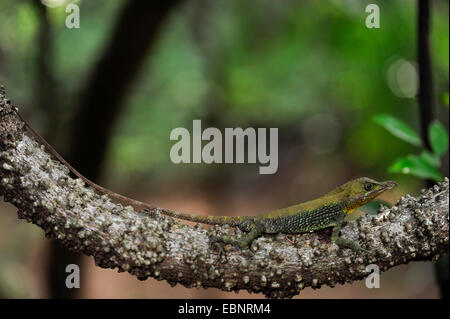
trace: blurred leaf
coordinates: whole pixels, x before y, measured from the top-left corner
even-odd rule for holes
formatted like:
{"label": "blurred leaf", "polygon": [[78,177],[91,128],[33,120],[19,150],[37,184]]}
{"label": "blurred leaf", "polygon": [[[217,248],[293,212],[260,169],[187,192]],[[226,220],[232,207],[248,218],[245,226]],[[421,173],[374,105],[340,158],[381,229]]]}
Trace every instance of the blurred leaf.
{"label": "blurred leaf", "polygon": [[426,179],[428,178],[432,179],[436,181],[441,181],[442,177],[439,171],[425,160],[415,155],[409,155],[406,157],[400,158],[395,161],[389,168],[389,172],[408,174],[422,178]]}
{"label": "blurred leaf", "polygon": [[429,135],[431,146],[434,152],[437,156],[441,156],[447,151],[448,147],[448,135],[445,129],[441,123],[437,121],[435,121],[430,125],[429,130]]}
{"label": "blurred leaf", "polygon": [[380,114],[373,117],[374,122],[380,125],[392,134],[406,142],[407,142],[416,146],[421,146],[422,143],[420,138],[408,125],[396,118],[390,115],[386,114]]}
{"label": "blurred leaf", "polygon": [[379,210],[380,206],[383,205],[389,208],[391,208],[392,205],[384,201],[376,199],[362,206],[358,209],[351,213],[346,215],[344,219],[346,221],[353,221],[361,217],[366,214],[371,215],[377,215]]}
{"label": "blurred leaf", "polygon": [[14,36],[24,41],[28,41],[34,38],[39,26],[39,22],[32,4],[30,2],[26,2],[19,6],[17,14],[17,20],[18,28]]}
{"label": "blurred leaf", "polygon": [[391,208],[392,206],[392,205],[385,201],[376,199],[368,203],[361,207],[359,208],[362,210],[367,213],[371,215],[375,215],[378,214],[378,211],[381,205]]}
{"label": "blurred leaf", "polygon": [[439,156],[436,155],[426,150],[425,150],[421,153],[420,158],[426,162],[430,165],[436,168],[439,168],[441,164]]}
{"label": "blurred leaf", "polygon": [[447,92],[448,93],[444,93],[443,96],[443,102],[445,106],[449,107],[449,93]]}

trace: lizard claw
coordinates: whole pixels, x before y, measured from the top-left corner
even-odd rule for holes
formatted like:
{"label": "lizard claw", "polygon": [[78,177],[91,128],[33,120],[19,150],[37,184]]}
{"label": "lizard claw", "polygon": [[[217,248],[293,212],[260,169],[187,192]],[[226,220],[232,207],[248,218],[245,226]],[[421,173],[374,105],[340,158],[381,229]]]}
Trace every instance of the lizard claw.
{"label": "lizard claw", "polygon": [[290,245],[295,245],[295,242],[289,238],[289,235],[286,235],[285,237],[288,243],[292,244]]}
{"label": "lizard claw", "polygon": [[362,254],[365,250],[366,249],[362,248],[361,243],[360,241],[355,241],[353,247],[349,247],[358,255]]}

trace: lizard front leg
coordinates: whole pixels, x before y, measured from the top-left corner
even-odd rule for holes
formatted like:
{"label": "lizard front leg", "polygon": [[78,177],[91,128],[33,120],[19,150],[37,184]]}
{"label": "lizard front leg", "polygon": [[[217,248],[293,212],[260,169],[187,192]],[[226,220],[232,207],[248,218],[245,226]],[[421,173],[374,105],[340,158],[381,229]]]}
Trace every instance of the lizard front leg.
{"label": "lizard front leg", "polygon": [[349,248],[353,250],[354,252],[359,253],[363,251],[363,250],[359,243],[358,242],[340,237],[340,231],[344,224],[344,216],[341,217],[340,217],[336,220],[336,224],[333,229],[331,237],[332,242],[336,243],[339,247],[344,248]]}

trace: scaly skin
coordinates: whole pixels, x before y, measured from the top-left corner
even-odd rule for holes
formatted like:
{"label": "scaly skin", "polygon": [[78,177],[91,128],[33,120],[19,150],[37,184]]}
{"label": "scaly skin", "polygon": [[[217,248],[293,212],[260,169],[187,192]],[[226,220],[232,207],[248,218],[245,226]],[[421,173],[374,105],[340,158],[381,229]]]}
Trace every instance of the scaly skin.
{"label": "scaly skin", "polygon": [[[255,216],[240,216],[236,217],[224,216],[203,216],[163,210],[163,214],[180,219],[212,225],[228,225],[238,228],[247,233],[242,239],[238,240],[234,238],[216,238],[217,241],[228,243],[244,248],[248,247],[254,239],[264,234],[274,234],[278,233],[293,234],[303,233],[333,227],[331,240],[342,248],[350,248],[357,252],[361,251],[360,245],[356,242],[339,237],[339,234],[344,222],[344,217],[359,207],[374,199],[385,191],[398,185],[394,181],[378,182],[366,177],[362,177],[346,183],[317,199],[296,205]],[[59,155],[44,138],[39,135],[16,111],[13,111],[25,124],[28,129],[47,149],[52,155],[69,168],[71,172],[102,194],[106,194],[119,201],[132,206],[136,209],[143,211],[157,209],[154,206],[123,196],[96,184],[82,175],[76,170]]]}
{"label": "scaly skin", "polygon": [[249,246],[254,239],[264,234],[274,234],[278,233],[291,234],[296,234],[315,231],[333,226],[332,241],[342,248],[350,248],[356,252],[362,251],[359,243],[338,236],[343,225],[345,216],[372,200],[388,189],[394,188],[398,184],[394,181],[378,182],[367,177],[363,177],[348,182],[323,196],[317,199],[282,209],[254,216],[240,216],[236,217],[222,216],[203,216],[174,212],[165,212],[165,214],[176,218],[212,225],[228,225],[239,228],[248,234],[239,240],[232,238],[216,238],[217,241],[232,244],[244,248]]}

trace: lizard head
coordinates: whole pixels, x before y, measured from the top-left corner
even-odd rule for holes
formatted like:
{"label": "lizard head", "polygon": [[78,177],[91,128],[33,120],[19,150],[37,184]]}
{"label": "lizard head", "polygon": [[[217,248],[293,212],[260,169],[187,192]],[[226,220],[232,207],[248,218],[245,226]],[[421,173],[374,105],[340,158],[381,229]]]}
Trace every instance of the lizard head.
{"label": "lizard head", "polygon": [[362,177],[349,182],[341,186],[345,197],[346,197],[345,204],[347,214],[352,212],[359,207],[367,203],[375,198],[387,190],[397,186],[397,183],[393,181],[378,182],[372,179],[366,177]]}

